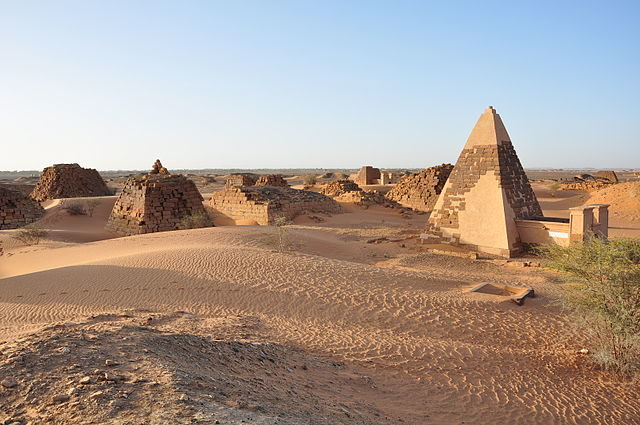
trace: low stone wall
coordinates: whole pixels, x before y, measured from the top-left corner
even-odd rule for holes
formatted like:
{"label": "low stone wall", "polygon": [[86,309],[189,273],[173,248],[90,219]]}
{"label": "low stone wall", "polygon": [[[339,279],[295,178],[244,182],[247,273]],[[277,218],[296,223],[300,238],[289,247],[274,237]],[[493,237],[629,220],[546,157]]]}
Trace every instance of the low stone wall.
{"label": "low stone wall", "polygon": [[334,197],[342,195],[348,192],[353,192],[362,191],[362,189],[354,182],[350,180],[344,179],[327,183],[323,186],[321,193],[325,195]]}
{"label": "low stone wall", "polygon": [[444,164],[437,166],[428,168],[402,178],[393,189],[386,194],[387,198],[396,202],[403,206],[419,211],[428,212],[432,211],[439,196],[453,168],[452,164]]}
{"label": "low stone wall", "polygon": [[31,197],[38,201],[43,201],[49,199],[53,199],[77,197],[109,196],[111,192],[98,172],[94,169],[83,168],[76,164],[58,164],[45,168],[36,186],[31,193]]}
{"label": "low stone wall", "polygon": [[0,229],[12,229],[24,226],[38,220],[44,215],[45,211],[38,202],[30,198],[19,192],[0,187]]}
{"label": "low stone wall", "polygon": [[[151,174],[140,177],[131,177],[126,183],[122,192],[116,202],[108,221],[107,229],[121,235],[130,235],[175,230],[192,227],[206,227],[212,225],[203,205],[203,198],[193,182],[182,175],[158,174]],[[198,218],[197,222],[185,224],[186,217]]]}
{"label": "low stone wall", "polygon": [[244,186],[252,186],[256,184],[256,179],[252,175],[246,174],[233,174],[225,177],[225,186],[229,188],[229,187]]}
{"label": "low stone wall", "polygon": [[279,174],[272,174],[268,175],[264,175],[259,177],[255,183],[255,186],[266,186],[285,187],[289,186],[288,182],[284,179],[283,175]]}
{"label": "low stone wall", "polygon": [[245,186],[228,188],[222,191],[214,193],[212,197],[206,204],[217,213],[235,220],[252,220],[261,225],[267,225],[274,224],[276,220],[281,217],[290,220],[303,213],[338,213],[342,212],[340,205],[332,199],[319,193],[282,187],[264,186]]}

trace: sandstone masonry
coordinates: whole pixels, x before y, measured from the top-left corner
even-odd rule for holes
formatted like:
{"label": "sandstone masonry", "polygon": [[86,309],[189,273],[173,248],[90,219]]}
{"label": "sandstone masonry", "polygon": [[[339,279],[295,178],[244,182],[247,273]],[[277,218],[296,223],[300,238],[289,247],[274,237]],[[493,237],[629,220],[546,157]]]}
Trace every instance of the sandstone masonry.
{"label": "sandstone masonry", "polygon": [[404,177],[397,183],[395,187],[386,194],[387,199],[395,201],[401,205],[418,211],[431,212],[453,168],[452,164],[443,164],[438,166],[428,168]]}
{"label": "sandstone masonry", "polygon": [[211,222],[203,206],[203,198],[193,182],[182,175],[171,175],[158,161],[150,174],[140,177],[134,176],[129,178],[114,206],[107,224],[107,229],[121,235],[130,235],[175,230],[186,228],[185,219],[189,217],[196,218],[199,227],[211,226]]}
{"label": "sandstone masonry", "polygon": [[46,213],[38,202],[18,192],[0,186],[0,229],[12,229],[24,226],[34,222],[41,218]]}
{"label": "sandstone masonry", "polygon": [[77,197],[83,197],[104,196],[111,195],[111,192],[98,172],[94,169],[83,168],[75,164],[58,164],[45,168],[36,186],[30,196],[37,201],[43,201],[49,199],[53,199]]}

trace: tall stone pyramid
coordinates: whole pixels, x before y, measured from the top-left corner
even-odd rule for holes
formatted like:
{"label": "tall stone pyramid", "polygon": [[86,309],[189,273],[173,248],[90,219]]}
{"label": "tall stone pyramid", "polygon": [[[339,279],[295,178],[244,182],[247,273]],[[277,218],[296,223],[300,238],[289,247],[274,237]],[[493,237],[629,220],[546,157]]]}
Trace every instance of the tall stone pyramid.
{"label": "tall stone pyramid", "polygon": [[489,107],[481,115],[471,133],[435,205],[429,220],[429,230],[449,241],[470,246],[479,251],[505,257],[510,257],[522,250],[515,219],[527,219],[542,216],[542,211],[512,144],[502,120],[493,107]]}

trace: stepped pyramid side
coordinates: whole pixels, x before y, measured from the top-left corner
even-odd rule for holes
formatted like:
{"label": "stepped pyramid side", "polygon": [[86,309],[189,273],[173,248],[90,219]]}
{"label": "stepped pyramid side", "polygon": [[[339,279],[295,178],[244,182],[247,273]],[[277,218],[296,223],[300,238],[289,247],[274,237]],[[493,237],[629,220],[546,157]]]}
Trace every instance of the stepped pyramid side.
{"label": "stepped pyramid side", "polygon": [[501,256],[509,256],[521,250],[520,240],[514,220],[541,217],[542,211],[501,119],[493,108],[489,107],[480,117],[456,163],[429,219],[429,230],[451,241],[472,246],[478,250]]}
{"label": "stepped pyramid side", "polygon": [[107,229],[121,235],[131,235],[196,227],[209,227],[211,223],[203,204],[203,198],[194,183],[183,175],[171,174],[164,168],[160,162],[156,161],[153,170],[148,174],[141,177],[133,176],[129,178],[114,206],[107,224]]}

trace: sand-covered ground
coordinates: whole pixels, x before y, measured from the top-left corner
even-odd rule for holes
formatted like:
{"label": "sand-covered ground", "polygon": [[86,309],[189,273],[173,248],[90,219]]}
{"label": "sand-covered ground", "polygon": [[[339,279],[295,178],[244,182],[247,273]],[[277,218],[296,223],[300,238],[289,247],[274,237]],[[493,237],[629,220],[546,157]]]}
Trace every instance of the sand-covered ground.
{"label": "sand-covered ground", "polygon": [[[303,218],[285,229],[285,249],[275,243],[277,228],[250,226],[229,226],[116,238],[102,230],[114,198],[106,197],[93,216],[68,216],[53,202],[45,218],[54,216],[52,238],[34,247],[24,247],[10,237],[15,231],[0,231],[5,254],[0,257],[0,404],[0,421],[27,423],[206,424],[640,424],[639,382],[595,367],[579,351],[586,343],[574,334],[557,299],[560,284],[556,275],[539,268],[521,268],[499,263],[426,253],[416,240],[428,216],[413,214],[406,218],[392,208],[347,206],[347,213],[327,217],[321,223]],[[482,281],[533,287],[537,296],[520,305],[499,298],[467,292]],[[547,215],[559,215],[588,195],[580,193],[553,192],[540,184],[535,188]],[[616,235],[640,235],[640,221],[613,215]]]}

